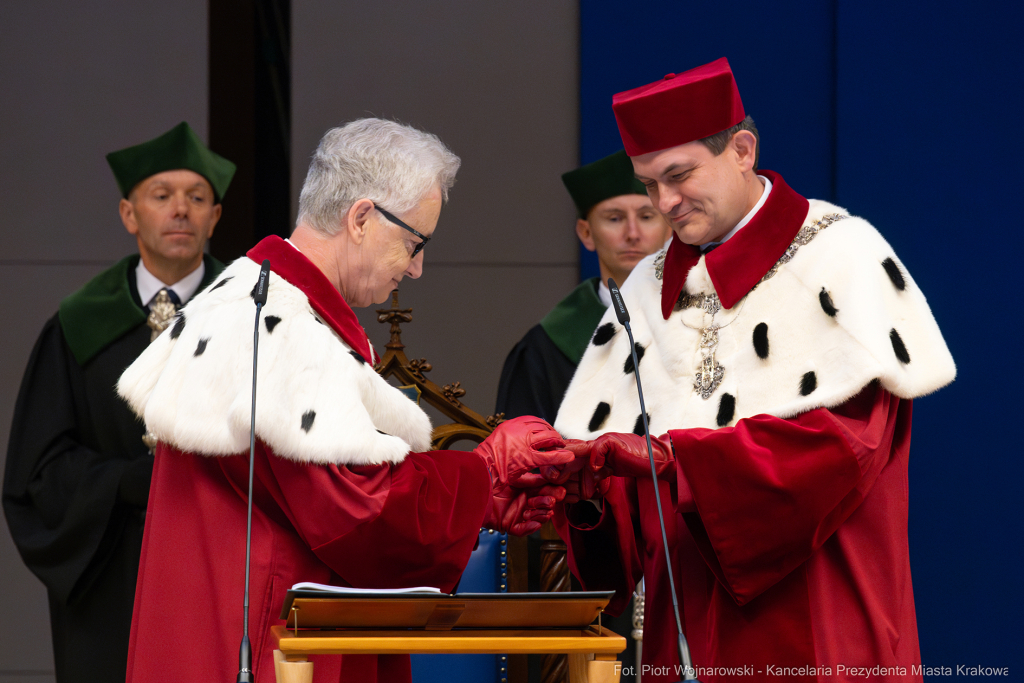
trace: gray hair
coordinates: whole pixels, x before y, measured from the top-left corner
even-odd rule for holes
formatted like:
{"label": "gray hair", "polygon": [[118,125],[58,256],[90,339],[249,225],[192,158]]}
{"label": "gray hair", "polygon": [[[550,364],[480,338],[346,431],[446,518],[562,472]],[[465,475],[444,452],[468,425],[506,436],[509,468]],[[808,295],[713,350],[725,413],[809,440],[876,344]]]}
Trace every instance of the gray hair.
{"label": "gray hair", "polygon": [[728,145],[734,135],[743,129],[749,131],[755,136],[755,157],[753,170],[757,172],[760,150],[760,143],[759,134],[754,121],[750,116],[746,116],[741,122],[730,128],[713,135],[699,140],[716,156],[720,155]]}
{"label": "gray hair", "polygon": [[340,228],[339,220],[358,199],[367,198],[393,213],[402,213],[413,208],[435,187],[439,187],[445,202],[461,162],[435,135],[392,121],[376,118],[363,118],[326,132],[315,151],[299,197],[298,223],[305,223],[323,234],[334,235]]}

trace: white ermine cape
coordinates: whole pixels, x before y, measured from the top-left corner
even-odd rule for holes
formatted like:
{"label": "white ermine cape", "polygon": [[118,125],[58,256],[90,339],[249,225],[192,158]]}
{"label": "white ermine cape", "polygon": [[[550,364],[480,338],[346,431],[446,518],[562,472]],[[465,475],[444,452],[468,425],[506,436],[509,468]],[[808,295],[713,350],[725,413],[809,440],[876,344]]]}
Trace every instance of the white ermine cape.
{"label": "white ermine cape", "polygon": [[[304,292],[272,273],[266,303],[261,312],[257,391],[256,435],[279,456],[298,461],[320,464],[360,465],[402,461],[408,452],[429,450],[431,427],[428,416],[413,402],[379,376],[368,362],[343,342],[341,337],[317,316]],[[173,322],[122,375],[117,390],[158,439],[182,451],[210,455],[230,455],[248,451],[252,392],[253,333],[255,308],[251,295],[261,267],[245,256],[232,263],[215,283],[194,297]]]}
{"label": "white ermine cape", "polygon": [[[640,363],[641,379],[652,434],[662,434],[670,429],[731,426],[739,419],[765,413],[784,419],[819,407],[833,407],[847,401],[875,379],[896,397],[915,398],[934,391],[954,380],[955,365],[923,294],[888,244],[868,222],[824,201],[811,200],[807,219],[785,254],[754,288],[730,309],[722,308],[702,256],[688,274],[682,294],[668,320],[663,319],[661,303],[663,251],[640,262],[620,290],[629,312]],[[642,433],[639,403],[627,336],[610,308],[596,331],[564,398],[554,427],[567,437],[589,439],[608,431]]]}

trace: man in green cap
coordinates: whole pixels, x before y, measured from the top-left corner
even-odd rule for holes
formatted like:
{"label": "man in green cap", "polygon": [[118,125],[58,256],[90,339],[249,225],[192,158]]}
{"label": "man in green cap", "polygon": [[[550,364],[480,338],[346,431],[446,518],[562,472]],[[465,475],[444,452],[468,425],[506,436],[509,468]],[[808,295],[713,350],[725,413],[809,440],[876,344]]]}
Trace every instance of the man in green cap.
{"label": "man in green cap", "polygon": [[597,254],[601,277],[586,279],[551,310],[540,323],[532,328],[512,350],[505,361],[498,389],[497,411],[509,418],[530,414],[549,421],[555,419],[563,395],[600,320],[611,301],[606,282],[612,276],[620,286],[639,261],[661,248],[671,234],[670,227],[652,205],[645,188],[635,177],[631,162],[623,150],[564,174],[562,179],[577,208],[576,233],[585,248]]}
{"label": "man in green cap", "polygon": [[[506,419],[532,414],[548,421],[554,420],[578,364],[611,300],[606,281],[611,276],[620,286],[640,260],[661,249],[671,235],[671,229],[649,199],[644,186],[635,177],[631,161],[623,150],[562,175],[563,182],[577,208],[576,234],[585,248],[597,254],[600,276],[583,280],[516,344],[505,361],[499,384],[496,412],[505,414]],[[605,618],[605,625],[629,639],[632,628],[631,616],[628,611],[615,619]],[[635,665],[635,652],[631,646],[622,655],[623,667]]]}
{"label": "man in green cap", "polygon": [[222,198],[236,169],[234,164],[210,151],[184,122],[154,140],[107,155],[122,195],[118,210],[126,229],[137,239],[139,253],[126,257],[62,301],[58,313],[46,323],[30,357],[15,407],[3,486],[3,505],[11,533],[27,566],[48,588],[57,681],[124,681],[135,589],[153,460],[142,426],[114,390],[119,376],[174,317],[177,309],[224,270],[222,264],[203,253],[220,215]]}

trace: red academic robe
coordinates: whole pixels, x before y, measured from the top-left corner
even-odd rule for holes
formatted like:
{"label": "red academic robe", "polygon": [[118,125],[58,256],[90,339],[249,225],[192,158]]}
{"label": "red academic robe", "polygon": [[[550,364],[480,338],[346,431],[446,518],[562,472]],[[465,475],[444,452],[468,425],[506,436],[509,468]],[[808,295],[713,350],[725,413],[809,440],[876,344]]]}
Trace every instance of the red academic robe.
{"label": "red academic robe", "polygon": [[[287,589],[299,580],[368,588],[434,586],[448,592],[454,588],[476,542],[489,502],[489,475],[481,459],[473,453],[446,451],[408,454],[402,463],[366,466],[314,465],[276,456],[267,445],[257,441],[254,476],[249,620],[256,680],[269,681],[274,675],[270,626],[285,623],[278,618]],[[169,677],[185,681],[228,681],[236,678],[243,621],[248,454],[214,457],[183,453],[162,443],[157,449],[136,594],[129,651],[127,682],[147,683]],[[276,238],[269,238],[249,253],[255,262],[269,256],[275,273],[303,290],[316,310],[350,346],[373,358],[364,333],[339,295],[300,253]],[[411,681],[409,658],[404,655],[314,657],[316,682]]]}
{"label": "red academic robe", "polygon": [[[739,421],[734,427],[669,431],[684,486],[662,481],[660,490],[684,629],[701,681],[798,680],[842,680],[858,678],[854,667],[880,667],[873,680],[920,681],[913,668],[920,660],[907,542],[907,482],[911,405],[873,384],[852,400],[832,410],[818,409],[785,421],[766,415]],[[650,481],[615,478],[598,520],[586,520],[577,508],[556,519],[562,534],[570,544],[570,566],[587,590],[618,590],[614,609],[622,609],[634,585],[643,577],[646,589],[643,664],[654,668],[644,681],[678,681],[674,620],[653,489]]]}
{"label": "red academic robe", "polygon": [[[873,381],[849,401],[830,409],[818,408],[787,419],[758,414],[722,428],[669,431],[677,464],[677,481],[659,483],[683,626],[700,681],[862,680],[873,667],[871,680],[920,681],[920,658],[908,550],[908,468],[912,401],[898,398]],[[636,583],[644,577],[646,589],[643,664],[666,669],[648,669],[644,681],[679,681],[676,630],[652,481],[615,478],[599,516],[589,502],[568,506],[554,521],[569,547],[569,565],[587,590],[618,590],[611,611],[623,610]],[[808,202],[771,171],[759,171],[774,182],[766,204],[739,233],[704,258],[723,308],[733,308],[761,279],[792,242],[808,211]],[[674,238],[664,261],[662,315],[667,320],[701,251]]]}

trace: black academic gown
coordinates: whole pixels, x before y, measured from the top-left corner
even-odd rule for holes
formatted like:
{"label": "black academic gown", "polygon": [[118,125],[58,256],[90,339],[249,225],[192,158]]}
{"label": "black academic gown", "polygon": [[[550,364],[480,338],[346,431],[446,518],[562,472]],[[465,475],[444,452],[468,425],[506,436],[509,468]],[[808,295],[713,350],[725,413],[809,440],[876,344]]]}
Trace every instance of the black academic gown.
{"label": "black academic gown", "polygon": [[[144,427],[113,389],[121,373],[148,346],[151,334],[135,286],[136,255],[105,272],[109,284],[112,270],[127,277],[122,288],[99,292],[108,318],[128,321],[129,329],[99,344],[95,335],[89,336],[88,358],[80,364],[82,335],[72,331],[66,334],[59,314],[47,321],[32,351],[15,406],[3,484],[3,508],[14,540],[27,566],[45,585],[48,592],[57,682],[124,681],[134,596],[153,458],[142,441]],[[224,266],[207,256],[204,288]],[[90,315],[101,311],[93,305]]]}
{"label": "black academic gown", "polygon": [[580,360],[606,308],[597,294],[598,278],[591,278],[581,283],[519,341],[507,356],[499,382],[496,410],[508,419],[524,415],[532,415],[553,423],[562,399]]}
{"label": "black academic gown", "polygon": [[[527,415],[537,416],[550,423],[554,422],[566,390],[587,347],[606,309],[598,294],[598,277],[583,281],[559,303],[513,347],[506,359],[499,383],[496,412],[505,414],[506,419]],[[628,639],[632,630],[632,614],[628,611],[617,617],[603,616],[603,624]],[[530,574],[539,574],[540,537],[536,534],[529,538]],[[631,645],[619,657],[627,671],[635,665],[635,650]],[[530,668],[530,681],[539,680],[539,662],[533,661]],[[539,590],[539,585],[531,585],[529,590]]]}

